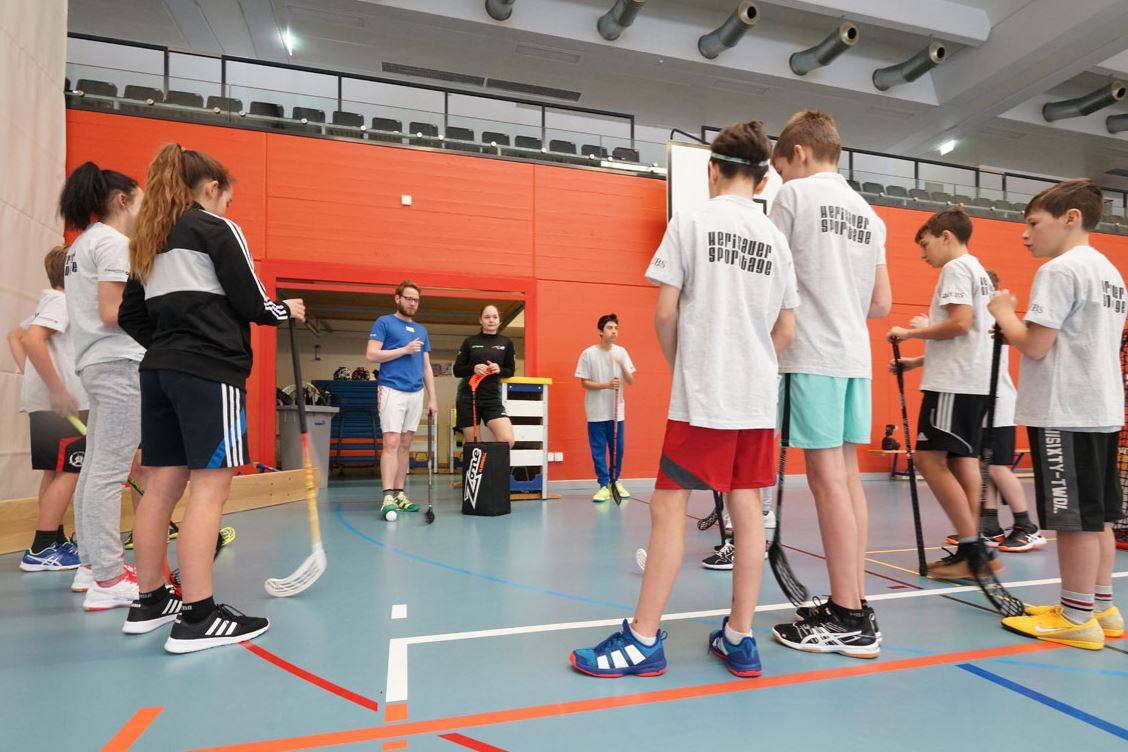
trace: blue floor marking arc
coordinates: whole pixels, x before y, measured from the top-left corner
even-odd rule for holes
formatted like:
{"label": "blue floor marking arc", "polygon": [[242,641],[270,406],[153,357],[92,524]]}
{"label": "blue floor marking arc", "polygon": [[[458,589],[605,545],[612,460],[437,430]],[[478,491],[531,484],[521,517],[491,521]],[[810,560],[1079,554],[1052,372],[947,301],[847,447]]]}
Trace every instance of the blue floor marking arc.
{"label": "blue floor marking arc", "polygon": [[972,664],[956,664],[958,668],[983,678],[1069,716],[1073,717],[1096,728],[1128,741],[1128,729],[1114,724],[1060,701],[986,670]]}

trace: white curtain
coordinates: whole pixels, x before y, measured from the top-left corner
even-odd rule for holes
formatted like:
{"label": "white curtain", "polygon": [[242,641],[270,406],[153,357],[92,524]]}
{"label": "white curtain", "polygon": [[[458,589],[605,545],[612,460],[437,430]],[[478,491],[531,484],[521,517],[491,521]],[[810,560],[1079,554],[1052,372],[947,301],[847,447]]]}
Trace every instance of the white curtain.
{"label": "white curtain", "polygon": [[41,260],[47,251],[62,240],[62,227],[56,211],[57,198],[65,176],[65,121],[64,90],[67,13],[66,0],[0,0],[0,133],[0,263],[0,328],[5,338],[0,351],[0,499],[35,495],[39,476],[30,469],[27,417],[18,413],[21,379],[6,343],[7,332],[33,311],[40,291],[48,285]]}

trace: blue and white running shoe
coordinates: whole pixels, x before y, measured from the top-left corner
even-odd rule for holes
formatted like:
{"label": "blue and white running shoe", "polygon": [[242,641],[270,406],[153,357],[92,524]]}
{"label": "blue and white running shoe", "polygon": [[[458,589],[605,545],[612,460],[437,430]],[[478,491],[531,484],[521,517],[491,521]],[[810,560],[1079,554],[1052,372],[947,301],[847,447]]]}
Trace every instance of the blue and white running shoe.
{"label": "blue and white running shoe", "polygon": [[647,677],[663,675],[666,671],[667,665],[663,648],[665,633],[660,631],[654,645],[648,647],[635,639],[629,628],[628,620],[624,620],[621,629],[594,647],[574,650],[570,655],[570,662],[575,669],[587,675],[604,678],[615,678],[631,675]]}
{"label": "blue and white running shoe", "polygon": [[77,569],[81,563],[76,550],[61,547],[56,543],[37,553],[32,553],[29,548],[24,553],[19,566],[22,571],[30,572],[45,571],[61,571]]}
{"label": "blue and white running shoe", "polygon": [[743,678],[751,678],[760,676],[762,669],[757,646],[754,636],[744,637],[739,644],[732,644],[725,636],[725,628],[728,623],[729,617],[724,617],[721,629],[711,633],[709,639],[709,649],[711,653],[723,661],[730,672],[735,676]]}

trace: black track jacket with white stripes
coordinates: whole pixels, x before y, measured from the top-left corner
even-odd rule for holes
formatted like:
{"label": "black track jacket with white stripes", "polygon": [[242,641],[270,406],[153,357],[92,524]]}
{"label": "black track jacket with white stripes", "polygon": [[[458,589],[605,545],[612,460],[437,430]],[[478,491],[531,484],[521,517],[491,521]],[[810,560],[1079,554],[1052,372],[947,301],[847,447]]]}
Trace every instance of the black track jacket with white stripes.
{"label": "black track jacket with white stripes", "polygon": [[205,211],[195,202],[174,225],[163,248],[155,257],[151,273],[144,283],[131,276],[126,285],[119,313],[119,325],[147,350],[139,368],[176,370],[243,389],[252,365],[249,323],[277,325],[289,319],[289,310],[283,302],[271,300],[255,273],[249,249],[239,225],[225,218]]}

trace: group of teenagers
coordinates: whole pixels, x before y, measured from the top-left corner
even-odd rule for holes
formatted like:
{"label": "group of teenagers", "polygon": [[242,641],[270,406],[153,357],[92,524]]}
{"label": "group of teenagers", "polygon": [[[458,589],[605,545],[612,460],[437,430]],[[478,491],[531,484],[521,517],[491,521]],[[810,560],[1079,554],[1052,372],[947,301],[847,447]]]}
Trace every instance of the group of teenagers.
{"label": "group of teenagers", "polygon": [[[187,653],[254,638],[269,629],[268,619],[247,615],[213,598],[212,567],[222,513],[236,467],[247,464],[246,380],[251,369],[250,323],[274,326],[305,317],[302,299],[272,300],[255,273],[251,254],[240,227],[226,217],[235,182],[221,163],[204,153],[167,143],[152,159],[143,191],[134,177],[87,162],[70,173],[62,190],[58,207],[67,229],[77,235],[67,247],[53,248],[44,259],[50,288],[44,291],[34,314],[8,336],[9,345],[25,373],[21,395],[22,409],[29,413],[33,469],[43,470],[36,532],[19,565],[25,572],[75,570],[70,590],[83,594],[86,611],[128,608],[121,631],[144,635],[172,623],[164,648],[171,653]],[[132,494],[135,565],[125,560],[120,530],[123,486],[128,479]],[[167,553],[171,530],[176,530],[179,579],[170,576]],[[75,528],[71,537],[63,531],[63,516],[73,496]],[[178,529],[170,519],[187,486],[189,496]]]}
{"label": "group of teenagers", "polygon": [[[667,670],[660,620],[683,559],[687,503],[693,490],[723,492],[733,528],[731,612],[708,637],[708,649],[737,677],[758,677],[763,669],[752,626],[766,556],[761,491],[775,482],[774,437],[802,450],[826,560],[831,594],[797,608],[794,619],[772,627],[773,639],[798,651],[878,658],[883,637],[864,589],[868,515],[857,452],[870,443],[872,362],[867,319],[887,317],[892,307],[883,222],[837,170],[841,140],[831,115],[807,110],[792,116],[773,148],[758,121],[729,125],[713,139],[708,167],[709,201],[700,208],[673,216],[644,276],[658,287],[655,332],[674,377],[656,487],[650,502],[651,530],[643,579],[634,614],[601,643],[569,653],[573,668],[594,677],[657,676]],[[1124,620],[1111,599],[1115,545],[1110,524],[1121,515],[1117,449],[1125,407],[1119,351],[1128,303],[1121,274],[1089,241],[1103,211],[1102,193],[1091,181],[1077,178],[1050,187],[1027,203],[1022,241],[1039,266],[1021,319],[1015,295],[1001,288],[969,249],[973,223],[959,206],[931,215],[914,236],[925,262],[940,272],[928,313],[886,332],[890,342],[924,339],[924,355],[889,362],[892,371],[922,368],[923,398],[915,433],[915,462],[956,531],[948,538],[955,550],[927,567],[937,579],[977,579],[1001,568],[995,550],[1027,551],[1047,544],[1011,471],[1015,422],[1028,427],[1039,523],[1055,533],[1062,589],[1059,604],[1026,606],[1025,614],[1002,619],[1004,628],[1038,639],[1093,650],[1124,633]],[[990,399],[996,392],[991,477],[1015,517],[1009,532],[1000,528],[997,509],[979,510],[980,458]],[[994,331],[1023,357],[1016,393],[1004,358],[998,386],[990,385]],[[766,214],[754,199],[767,185],[770,166],[784,181]]]}

